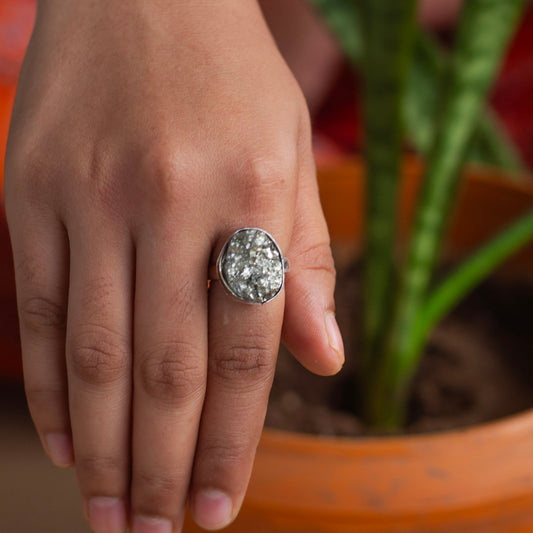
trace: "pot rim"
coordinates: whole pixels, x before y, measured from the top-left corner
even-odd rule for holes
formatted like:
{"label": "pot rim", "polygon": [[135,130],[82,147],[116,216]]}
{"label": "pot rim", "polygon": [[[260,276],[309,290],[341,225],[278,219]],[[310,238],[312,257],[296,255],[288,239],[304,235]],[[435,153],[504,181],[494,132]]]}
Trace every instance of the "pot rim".
{"label": "pot rim", "polygon": [[378,437],[341,437],[312,435],[268,428],[263,431],[246,500],[247,507],[282,515],[306,515],[329,520],[333,515],[342,521],[358,520],[367,523],[407,520],[411,517],[445,517],[452,514],[482,515],[506,511],[519,514],[533,505],[533,470],[531,466],[531,444],[533,440],[533,408],[498,420],[464,428],[424,434]]}
{"label": "pot rim", "polygon": [[367,446],[379,445],[384,442],[391,444],[407,440],[413,442],[430,443],[436,440],[441,440],[443,436],[451,438],[461,438],[465,436],[474,437],[497,432],[518,432],[525,422],[529,421],[533,424],[533,407],[493,420],[463,427],[423,432],[387,434],[379,435],[366,435],[342,436],[314,434],[279,429],[266,426],[262,432],[268,446],[277,446],[288,437],[299,445],[322,447],[324,443],[339,445],[340,448],[347,444],[350,448],[355,442]]}

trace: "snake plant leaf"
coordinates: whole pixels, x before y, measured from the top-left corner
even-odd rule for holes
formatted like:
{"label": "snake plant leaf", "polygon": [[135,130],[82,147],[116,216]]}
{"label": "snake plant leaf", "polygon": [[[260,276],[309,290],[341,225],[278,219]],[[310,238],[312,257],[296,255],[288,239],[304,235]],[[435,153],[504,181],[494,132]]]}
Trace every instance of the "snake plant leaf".
{"label": "snake plant leaf", "polygon": [[396,426],[401,423],[408,385],[415,371],[421,354],[413,349],[416,339],[417,316],[422,311],[432,275],[437,260],[444,231],[458,187],[461,168],[489,87],[497,72],[502,57],[526,0],[468,0],[464,5],[449,72],[447,78],[448,86],[440,108],[440,114],[432,147],[430,151],[415,221],[414,229],[399,289],[396,312],[386,352],[376,379],[376,393],[374,397],[373,414],[375,422],[388,426]]}
{"label": "snake plant leaf", "polygon": [[477,251],[469,258],[465,260],[436,287],[429,294],[417,316],[413,331],[412,353],[420,353],[430,332],[437,323],[445,316],[475,287],[513,254],[519,250],[533,239],[533,210],[524,215]]}
{"label": "snake plant leaf", "polygon": [[[449,55],[431,34],[419,30],[416,42],[413,63],[406,93],[405,105],[406,121],[409,126],[409,133],[418,151],[427,157],[433,142],[438,113],[438,106],[441,99],[441,88],[445,86],[449,65]],[[525,172],[526,166],[495,112],[486,105],[476,124],[472,141],[467,149],[466,159],[470,161],[498,167],[510,171],[505,175],[516,179]]]}
{"label": "snake plant leaf", "polygon": [[[411,70],[407,82],[405,96],[404,109],[407,132],[417,151],[424,155],[428,153],[433,137],[439,92],[449,59],[448,55],[431,35],[418,29],[416,38]],[[497,166],[512,171],[511,178],[524,171],[527,167],[494,113],[487,109],[480,118],[467,159],[489,165]],[[359,4],[353,0],[309,0],[322,16],[355,70],[359,72],[362,59],[363,47]]]}
{"label": "snake plant leaf", "polygon": [[364,40],[362,59],[364,86],[365,151],[368,177],[366,184],[366,232],[364,262],[364,286],[363,365],[370,364],[375,354],[379,353],[382,331],[390,313],[394,262],[393,254],[396,237],[396,205],[402,155],[402,147],[404,135],[402,105],[412,48],[414,29],[414,0],[361,0],[361,18]]}

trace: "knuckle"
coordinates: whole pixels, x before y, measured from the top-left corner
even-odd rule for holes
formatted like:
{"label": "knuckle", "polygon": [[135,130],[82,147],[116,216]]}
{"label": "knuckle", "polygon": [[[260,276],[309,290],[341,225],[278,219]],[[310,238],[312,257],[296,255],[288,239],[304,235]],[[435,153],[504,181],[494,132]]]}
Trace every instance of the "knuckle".
{"label": "knuckle", "polygon": [[13,185],[17,188],[17,191],[31,192],[35,187],[39,187],[43,180],[43,163],[46,159],[41,155],[42,149],[35,149],[27,148],[27,157],[19,157],[18,153],[16,157],[7,157],[5,166],[6,170],[6,184]]}
{"label": "knuckle", "polygon": [[310,246],[305,247],[296,253],[292,259],[293,264],[302,270],[316,270],[321,271],[335,279],[336,275],[336,271],[334,261],[331,250],[329,240],[325,240]]}
{"label": "knuckle", "polygon": [[198,461],[205,465],[210,465],[217,464],[216,468],[228,470],[240,465],[253,451],[253,446],[242,439],[239,441],[212,441],[204,444],[199,451]]}
{"label": "knuckle", "polygon": [[108,479],[114,477],[123,477],[129,468],[129,458],[125,453],[124,455],[108,456],[84,455],[80,457],[76,456],[76,466],[77,470],[81,476],[87,479]]}
{"label": "knuckle", "polygon": [[94,326],[79,334],[71,343],[69,351],[73,372],[82,382],[91,385],[101,386],[110,384],[126,377],[129,369],[129,360],[126,341],[124,337],[102,326]]}
{"label": "knuckle", "polygon": [[183,154],[172,148],[166,143],[162,142],[160,147],[147,151],[143,165],[149,178],[149,187],[147,191],[147,199],[150,205],[158,211],[174,210],[187,208],[197,192],[198,180],[190,179],[190,175],[198,164],[186,164]]}
{"label": "knuckle", "polygon": [[26,385],[25,392],[28,405],[32,413],[40,414],[58,412],[58,406],[64,405],[67,400],[66,395],[66,391],[61,389],[45,388],[34,385],[30,386]]}
{"label": "knuckle", "polygon": [[23,327],[41,336],[48,336],[64,330],[66,323],[66,311],[63,306],[48,297],[42,296],[32,296],[23,302],[20,307],[20,316]]}
{"label": "knuckle", "polygon": [[275,361],[274,351],[266,339],[259,336],[248,336],[250,337],[239,339],[236,343],[222,347],[218,350],[214,356],[210,358],[210,373],[226,381],[237,380],[241,387],[247,382],[257,383],[261,383],[270,379],[274,371]]}
{"label": "knuckle", "polygon": [[171,473],[167,471],[166,473],[154,473],[142,471],[135,471],[134,478],[134,483],[142,488],[143,493],[146,495],[153,495],[154,499],[153,505],[157,505],[157,502],[162,498],[175,496],[179,491],[183,484],[183,476],[178,473]]}
{"label": "knuckle", "polygon": [[56,190],[57,172],[51,158],[52,151],[48,143],[40,141],[32,141],[18,147],[13,151],[7,151],[5,165],[5,185],[6,205],[17,204],[19,199],[29,203],[34,207],[41,207],[50,196],[50,191]]}
{"label": "knuckle", "polygon": [[171,154],[166,153],[153,158],[150,171],[151,177],[151,184],[153,187],[155,198],[158,204],[164,204],[177,195],[176,188],[176,178],[179,174],[176,169],[176,164]]}
{"label": "knuckle", "polygon": [[237,181],[238,188],[249,204],[261,206],[268,208],[271,206],[273,201],[279,201],[280,196],[282,198],[290,191],[296,171],[296,162],[294,157],[288,152],[279,151],[276,153],[250,157],[246,160],[239,174]]}
{"label": "knuckle", "polygon": [[141,383],[147,395],[163,403],[173,406],[180,405],[194,399],[203,393],[205,382],[205,373],[198,350],[190,344],[182,342],[168,342],[152,348],[142,355],[139,370]]}

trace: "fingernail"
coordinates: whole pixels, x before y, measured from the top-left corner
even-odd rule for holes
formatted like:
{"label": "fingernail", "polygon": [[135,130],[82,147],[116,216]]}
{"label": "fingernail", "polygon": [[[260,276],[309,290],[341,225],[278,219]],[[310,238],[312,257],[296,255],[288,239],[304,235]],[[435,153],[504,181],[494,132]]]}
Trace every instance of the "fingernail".
{"label": "fingernail", "polygon": [[195,520],[199,526],[205,529],[218,529],[228,525],[232,520],[233,516],[233,507],[231,499],[221,491],[214,489],[205,489],[198,492],[195,497],[193,511]]}
{"label": "fingernail", "polygon": [[151,517],[139,516],[135,516],[133,520],[132,526],[131,533],[172,533],[172,526],[171,522],[165,519]]}
{"label": "fingernail", "polygon": [[344,363],[343,344],[342,337],[334,313],[328,310],[325,317],[326,329],[328,338],[328,342],[331,348],[338,354],[339,361],[342,365]]}
{"label": "fingernail", "polygon": [[48,454],[55,465],[61,467],[71,467],[74,463],[74,455],[71,435],[63,434],[56,434],[52,433],[45,436],[45,443]]}
{"label": "fingernail", "polygon": [[100,497],[89,499],[88,508],[89,521],[92,529],[97,533],[123,533],[127,527],[126,508],[124,502],[118,498]]}

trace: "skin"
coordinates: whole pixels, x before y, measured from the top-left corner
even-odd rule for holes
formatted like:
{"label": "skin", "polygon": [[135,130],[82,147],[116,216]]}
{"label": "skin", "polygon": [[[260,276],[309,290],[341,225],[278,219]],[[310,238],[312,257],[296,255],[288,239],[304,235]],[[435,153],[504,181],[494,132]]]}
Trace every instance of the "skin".
{"label": "skin", "polygon": [[[166,533],[180,531],[187,499],[197,524],[213,530],[235,519],[244,496],[264,418],[280,335],[298,360],[311,371],[325,376],[337,372],[344,361],[342,342],[333,314],[334,271],[327,230],[319,202],[311,149],[309,116],[303,95],[275,45],[255,0],[180,1],[160,0],[40,0],[34,31],[22,69],[9,138],[5,172],[5,201],[15,261],[26,389],[30,410],[46,451],[58,466],[75,465],[87,519],[95,533],[119,533],[130,523],[133,533]],[[273,235],[292,264],[283,293],[265,306],[248,306],[229,297],[217,281],[207,290],[207,272],[229,234],[243,226],[259,226]]]}

